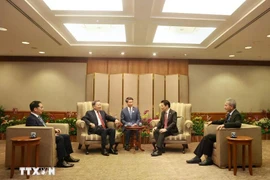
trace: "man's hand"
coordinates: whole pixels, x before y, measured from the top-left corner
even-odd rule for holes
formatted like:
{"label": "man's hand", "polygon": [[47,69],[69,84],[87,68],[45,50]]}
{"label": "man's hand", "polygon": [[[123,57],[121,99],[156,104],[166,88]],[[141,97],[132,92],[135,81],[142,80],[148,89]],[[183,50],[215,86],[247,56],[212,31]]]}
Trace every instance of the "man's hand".
{"label": "man's hand", "polygon": [[135,124],[131,125],[133,126],[137,126],[136,122]]}
{"label": "man's hand", "polygon": [[206,121],[207,126],[211,125],[212,123],[212,121],[208,121],[207,123]]}
{"label": "man's hand", "polygon": [[60,134],[61,132],[61,130],[59,129],[55,129],[55,133]]}
{"label": "man's hand", "polygon": [[118,124],[120,124],[120,122],[117,118],[115,121],[116,126]]}
{"label": "man's hand", "polygon": [[163,128],[164,129],[160,129],[160,131],[158,132],[163,133],[167,132],[167,129]]}
{"label": "man's hand", "polygon": [[217,126],[216,130],[220,130],[224,128],[224,124]]}
{"label": "man's hand", "polygon": [[154,131],[158,128],[156,127],[155,127],[151,130]]}
{"label": "man's hand", "polygon": [[95,124],[93,123],[89,123],[89,125],[91,128],[95,128]]}

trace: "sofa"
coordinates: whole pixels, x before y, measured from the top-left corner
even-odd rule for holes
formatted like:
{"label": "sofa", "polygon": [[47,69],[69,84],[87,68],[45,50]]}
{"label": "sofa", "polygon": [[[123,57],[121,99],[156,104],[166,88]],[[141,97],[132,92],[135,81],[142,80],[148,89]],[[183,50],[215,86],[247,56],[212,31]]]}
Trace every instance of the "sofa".
{"label": "sofa", "polygon": [[[262,164],[262,146],[261,133],[261,129],[259,126],[244,124],[242,124],[241,128],[228,128],[222,129],[217,131],[216,128],[218,125],[209,125],[209,127],[206,123],[204,126],[204,136],[208,134],[216,134],[216,142],[214,143],[212,159],[213,159],[214,164],[221,168],[225,168],[228,167],[228,145],[226,137],[231,136],[231,132],[236,132],[237,137],[238,136],[248,136],[252,138],[253,138],[252,145],[252,165],[255,166],[260,167]],[[241,162],[242,153],[242,149],[239,145],[239,147],[237,147],[237,166],[242,166],[242,160]],[[248,166],[248,161],[246,161],[246,166]]]}
{"label": "sofa", "polygon": [[[25,126],[24,124],[20,125],[12,126],[8,127],[6,131],[6,145],[5,162],[5,166],[6,168],[10,168],[11,163],[11,159],[12,143],[10,139],[14,137],[21,136],[30,136],[31,131],[32,132],[36,132],[37,136],[41,137],[40,144],[40,149],[39,166],[42,167],[53,167],[56,165],[57,161],[57,156],[55,138],[55,133],[54,129],[56,128],[60,129],[62,134],[68,134],[69,132],[69,126],[68,124],[56,123],[46,123],[47,127],[35,126]],[[16,147],[15,152],[15,168],[17,168],[21,166],[20,161],[21,157],[21,149],[20,147]],[[31,158],[30,166],[33,167],[35,166],[35,162],[34,158]],[[32,150],[34,149],[33,147]]]}

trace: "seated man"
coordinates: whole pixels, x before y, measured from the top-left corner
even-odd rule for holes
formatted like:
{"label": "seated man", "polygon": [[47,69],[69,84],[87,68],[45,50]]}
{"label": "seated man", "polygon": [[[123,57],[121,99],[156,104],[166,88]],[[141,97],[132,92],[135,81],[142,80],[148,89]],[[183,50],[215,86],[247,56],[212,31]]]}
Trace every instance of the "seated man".
{"label": "seated man", "polygon": [[[117,119],[107,114],[106,113],[105,111],[101,110],[101,104],[99,100],[97,100],[92,102],[93,110],[87,111],[84,117],[82,117],[82,120],[85,121],[86,124],[89,125],[89,130],[88,134],[97,134],[101,136],[101,139],[102,155],[107,156],[109,156],[109,154],[110,153],[113,154],[117,155],[118,154],[116,150],[112,148],[115,143],[115,129],[111,128],[108,128],[106,124],[106,120],[115,122],[116,124],[120,123]],[[110,144],[109,151],[110,152],[108,153],[105,147],[106,147],[107,135],[109,135],[109,142]]]}
{"label": "seated man", "polygon": [[[59,134],[61,133],[60,129],[55,129],[55,133],[57,148],[57,156],[58,158],[57,167],[72,167],[75,165],[67,162],[78,162],[79,160],[72,157],[69,155],[74,152],[73,151],[70,139],[70,136],[66,134]],[[43,106],[41,102],[39,101],[34,101],[32,102],[31,102],[29,106],[30,106],[31,113],[29,117],[26,120],[26,126],[43,126],[45,127],[46,125],[40,116],[42,114],[43,110]]]}
{"label": "seated man", "polygon": [[[127,107],[123,109],[122,108],[121,115],[121,121],[124,126],[123,127],[123,131],[125,135],[125,150],[129,151],[130,150],[129,143],[131,134],[131,130],[128,130],[124,127],[131,126],[135,126],[140,125],[141,118],[140,117],[140,113],[138,109],[139,108],[133,107],[133,98],[131,97],[127,97],[125,101],[127,103]],[[137,130],[136,132],[137,140],[138,141],[139,134]],[[138,150],[138,148],[136,145],[135,150]]]}
{"label": "seated man", "polygon": [[154,133],[154,137],[156,141],[157,149],[158,150],[154,150],[151,155],[154,156],[158,156],[162,155],[162,152],[164,152],[164,143],[165,137],[178,133],[178,129],[176,125],[177,123],[177,112],[171,109],[170,108],[170,102],[167,100],[162,100],[161,103],[161,109],[162,111],[160,120],[155,128],[153,129]]}
{"label": "seated man", "polygon": [[[213,146],[214,142],[216,142],[216,134],[208,134],[203,138],[195,150],[194,153],[196,155],[193,159],[185,161],[188,163],[199,163],[200,166],[212,165],[213,163],[211,156],[212,156]],[[240,128],[241,126],[241,117],[240,113],[236,110],[236,101],[230,98],[225,101],[224,109],[225,109],[227,113],[227,118],[224,120],[214,121],[210,121],[209,120],[208,125],[213,124],[221,124],[217,127],[217,131],[223,128]],[[200,159],[202,155],[205,155],[206,157],[205,161],[201,162],[201,159]]]}

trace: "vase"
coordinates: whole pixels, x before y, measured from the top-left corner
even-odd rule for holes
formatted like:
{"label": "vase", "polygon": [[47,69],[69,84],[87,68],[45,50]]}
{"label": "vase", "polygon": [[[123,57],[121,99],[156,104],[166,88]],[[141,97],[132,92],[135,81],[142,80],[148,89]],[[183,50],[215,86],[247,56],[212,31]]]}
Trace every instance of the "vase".
{"label": "vase", "polygon": [[6,134],[4,133],[0,133],[0,140],[5,140],[6,138]]}
{"label": "vase", "polygon": [[202,140],[203,136],[199,135],[192,135],[191,137],[191,141],[194,142],[200,142]]}

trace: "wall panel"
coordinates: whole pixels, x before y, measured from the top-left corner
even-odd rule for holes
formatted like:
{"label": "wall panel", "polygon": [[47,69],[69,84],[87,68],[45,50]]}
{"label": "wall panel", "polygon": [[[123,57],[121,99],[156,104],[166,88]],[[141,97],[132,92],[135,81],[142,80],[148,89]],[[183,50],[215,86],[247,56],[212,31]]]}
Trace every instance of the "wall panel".
{"label": "wall panel", "polygon": [[108,60],[106,59],[89,59],[87,62],[87,72],[88,74],[95,73],[107,73],[108,71]]}
{"label": "wall panel", "polygon": [[133,60],[128,61],[128,73],[130,73],[143,74],[148,73],[148,61],[142,60],[135,60],[131,59]]}
{"label": "wall panel", "polygon": [[134,106],[137,106],[138,100],[138,75],[136,74],[124,74],[123,77],[124,77],[123,88],[123,104],[127,104],[125,102],[125,98],[128,97],[133,97],[134,101]]}
{"label": "wall panel", "polygon": [[142,115],[145,110],[149,110],[149,117],[152,117],[153,109],[153,74],[142,74],[140,75],[139,76],[139,106],[141,114]]}
{"label": "wall panel", "polygon": [[177,74],[173,75],[166,75],[166,99],[170,101],[171,102],[179,102],[179,75]]}
{"label": "wall panel", "polygon": [[168,64],[168,74],[177,74],[188,75],[188,60],[167,60],[169,61]]}
{"label": "wall panel", "polygon": [[115,116],[120,119],[120,113],[122,109],[123,97],[123,87],[122,89],[123,84],[122,82],[123,78],[123,74],[110,74],[109,92],[109,96],[110,114],[111,115]]}
{"label": "wall panel", "polygon": [[149,62],[149,73],[159,74],[164,75],[168,74],[168,61],[164,60],[150,59]]}
{"label": "wall panel", "polygon": [[162,75],[155,74],[153,75],[154,77],[154,96],[153,100],[154,100],[153,104],[154,106],[154,110],[153,115],[155,116],[160,111],[159,106],[160,102],[165,99],[164,94],[165,96],[165,85],[164,76]]}
{"label": "wall panel", "polygon": [[102,102],[108,103],[109,87],[109,83],[108,74],[95,73],[94,80],[94,100],[100,100]]}
{"label": "wall panel", "polygon": [[128,61],[123,59],[117,60],[112,59],[108,60],[108,72],[106,73],[111,74],[126,73],[128,73]]}
{"label": "wall panel", "polygon": [[179,93],[180,102],[183,103],[188,103],[189,101],[189,93],[188,88],[189,90],[188,86],[189,88],[188,80],[188,76],[186,75],[180,75],[179,78],[180,78],[179,83],[180,83],[179,87],[180,95]]}
{"label": "wall panel", "polygon": [[87,74],[86,79],[86,101],[93,101],[94,99],[94,74]]}

